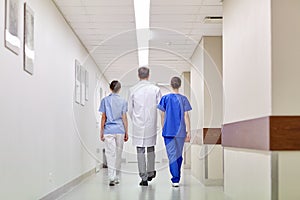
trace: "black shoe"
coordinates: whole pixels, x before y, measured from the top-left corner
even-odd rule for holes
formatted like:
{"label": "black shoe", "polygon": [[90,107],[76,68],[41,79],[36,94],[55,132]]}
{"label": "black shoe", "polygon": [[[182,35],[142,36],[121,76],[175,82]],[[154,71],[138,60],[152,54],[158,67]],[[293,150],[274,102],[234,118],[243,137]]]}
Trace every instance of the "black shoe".
{"label": "black shoe", "polygon": [[153,178],[155,178],[155,176],[150,176],[152,177],[148,177],[148,181],[152,181]]}
{"label": "black shoe", "polygon": [[156,177],[156,172],[155,170],[152,176],[148,176],[148,181],[152,181],[152,179]]}
{"label": "black shoe", "polygon": [[148,186],[148,181],[143,181],[143,180],[138,184],[141,186]]}
{"label": "black shoe", "polygon": [[110,181],[109,184],[109,186],[115,186],[115,185],[114,181]]}

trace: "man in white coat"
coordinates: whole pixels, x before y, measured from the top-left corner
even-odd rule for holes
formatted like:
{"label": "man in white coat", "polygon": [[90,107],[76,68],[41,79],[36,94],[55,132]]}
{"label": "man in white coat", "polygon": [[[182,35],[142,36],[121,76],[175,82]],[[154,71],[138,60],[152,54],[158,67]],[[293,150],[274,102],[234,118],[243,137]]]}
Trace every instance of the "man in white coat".
{"label": "man in white coat", "polygon": [[[138,74],[140,81],[134,86],[130,90],[128,104],[128,108],[129,114],[132,120],[133,125],[133,129],[132,140],[133,144],[137,149],[137,155],[139,174],[142,179],[140,183],[141,186],[148,186],[148,181],[150,181],[156,176],[155,165],[155,148],[157,136],[157,106],[161,98],[161,93],[159,87],[156,86],[148,81],[149,79],[149,68],[145,67],[140,67],[138,70]],[[145,150],[147,147],[147,162],[146,164]]]}

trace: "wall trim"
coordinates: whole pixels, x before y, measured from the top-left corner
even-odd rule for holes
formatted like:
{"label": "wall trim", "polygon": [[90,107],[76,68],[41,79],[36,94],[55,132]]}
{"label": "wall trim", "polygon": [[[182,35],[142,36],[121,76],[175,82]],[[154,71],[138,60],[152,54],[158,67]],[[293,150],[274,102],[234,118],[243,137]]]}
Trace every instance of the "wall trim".
{"label": "wall trim", "polygon": [[300,116],[268,116],[259,118],[247,120],[226,124],[223,125],[222,130],[222,145],[225,147],[229,147],[244,148],[260,150],[282,151],[286,150],[293,151],[300,151]]}
{"label": "wall trim", "polygon": [[221,137],[222,131],[221,133],[221,128],[203,128],[203,144],[221,144]]}
{"label": "wall trim", "polygon": [[40,200],[51,200],[59,198],[61,196],[69,191],[74,187],[81,183],[82,181],[91,176],[95,174],[96,172],[96,168],[94,168],[90,170],[74,179],[58,188],[51,192],[45,196],[39,199]]}
{"label": "wall trim", "polygon": [[198,129],[192,130],[191,134],[192,136],[191,140],[191,144],[196,144],[201,145],[205,144],[212,145],[217,144],[221,144],[221,137],[222,133],[221,128],[200,128],[202,129]]}

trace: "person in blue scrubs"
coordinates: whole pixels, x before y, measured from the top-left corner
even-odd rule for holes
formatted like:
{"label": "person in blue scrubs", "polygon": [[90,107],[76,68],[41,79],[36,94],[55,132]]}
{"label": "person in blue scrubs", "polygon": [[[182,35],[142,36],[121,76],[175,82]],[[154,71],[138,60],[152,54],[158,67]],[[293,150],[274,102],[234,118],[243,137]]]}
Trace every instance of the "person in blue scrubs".
{"label": "person in blue scrubs", "polygon": [[123,150],[123,145],[128,139],[128,126],[127,115],[126,115],[128,107],[127,102],[122,98],[118,94],[121,88],[120,81],[115,80],[110,83],[111,94],[101,100],[101,104],[99,110],[102,114],[101,123],[100,136],[101,140],[105,142],[105,153],[107,161],[108,171],[109,186],[113,186],[119,183],[119,178],[121,166],[121,157]]}
{"label": "person in blue scrubs", "polygon": [[186,96],[179,94],[179,89],[181,85],[181,79],[178,77],[173,77],[171,80],[171,85],[173,92],[162,97],[157,107],[161,111],[162,135],[164,137],[164,141],[169,161],[169,166],[172,177],[171,179],[173,187],[179,187],[180,178],[181,174],[181,167],[183,159],[182,157],[184,142],[186,141],[190,141],[190,120],[189,116],[188,111],[193,110]]}

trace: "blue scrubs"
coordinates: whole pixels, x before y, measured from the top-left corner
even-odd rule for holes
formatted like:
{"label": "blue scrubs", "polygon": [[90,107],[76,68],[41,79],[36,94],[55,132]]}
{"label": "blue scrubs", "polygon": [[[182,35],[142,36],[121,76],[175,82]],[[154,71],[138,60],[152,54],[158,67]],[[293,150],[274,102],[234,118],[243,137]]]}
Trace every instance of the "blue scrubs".
{"label": "blue scrubs", "polygon": [[106,120],[104,128],[104,134],[123,134],[126,132],[125,131],[122,119],[122,115],[127,112],[128,106],[126,101],[117,94],[115,93],[111,93],[110,95],[102,99],[99,110],[99,112],[107,114],[106,115]]}
{"label": "blue scrubs", "polygon": [[184,113],[188,111],[192,110],[191,106],[187,98],[180,94],[169,94],[164,96],[163,96],[158,106],[157,106],[159,110],[165,112],[164,127],[163,125],[162,135],[163,135],[167,153],[169,161],[170,172],[172,176],[171,182],[175,183],[179,183],[180,179],[180,171],[183,159],[182,156],[183,148],[186,135],[186,125],[184,119]]}

